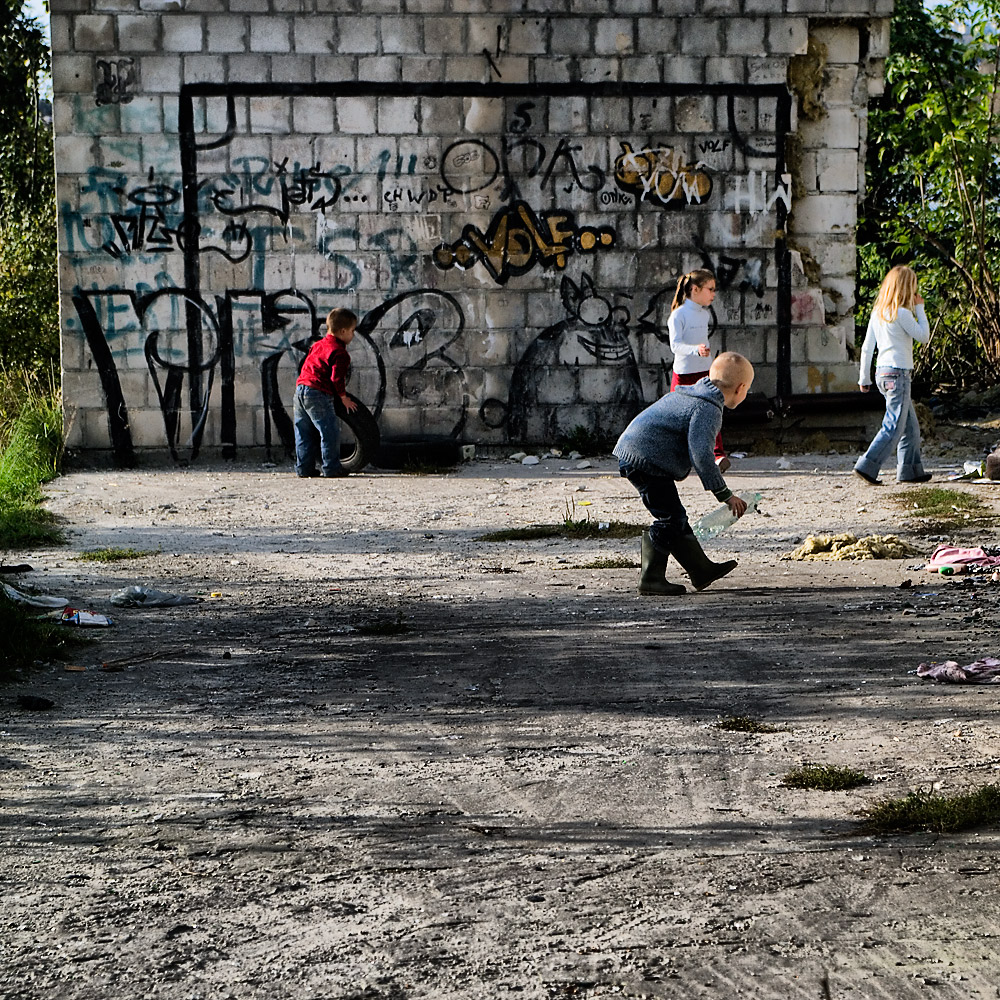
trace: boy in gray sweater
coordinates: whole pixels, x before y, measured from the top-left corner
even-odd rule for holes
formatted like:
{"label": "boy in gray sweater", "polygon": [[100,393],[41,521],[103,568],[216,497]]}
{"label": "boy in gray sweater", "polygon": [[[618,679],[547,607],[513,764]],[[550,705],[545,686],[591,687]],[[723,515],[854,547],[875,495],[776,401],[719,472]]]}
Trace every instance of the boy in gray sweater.
{"label": "boy in gray sweater", "polygon": [[733,409],[745,399],[755,374],[748,359],[732,351],[720,354],[712,364],[708,376],[690,386],[682,386],[659,399],[634,418],[617,441],[613,454],[619,459],[621,475],[631,482],[655,520],[642,538],[642,567],[638,592],[647,595],[675,595],[685,593],[684,586],[666,581],[665,574],[668,557],[673,554],[678,563],[686,570],[696,590],[702,590],[737,566],[735,559],[718,564],[708,559],[691,529],[675,483],[687,477],[694,468],[706,489],[712,491],[718,500],[727,504],[737,518],[746,512],[746,503],[728,489],[714,458],[714,443],[722,425],[723,407]]}

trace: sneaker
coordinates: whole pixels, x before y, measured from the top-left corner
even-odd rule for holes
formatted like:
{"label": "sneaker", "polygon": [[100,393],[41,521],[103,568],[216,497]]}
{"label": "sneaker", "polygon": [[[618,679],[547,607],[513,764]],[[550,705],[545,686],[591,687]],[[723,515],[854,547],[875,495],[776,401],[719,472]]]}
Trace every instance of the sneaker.
{"label": "sneaker", "polygon": [[331,472],[322,474],[322,478],[341,478],[346,477],[349,475],[348,471],[342,468],[340,468]]}
{"label": "sneaker", "polygon": [[721,474],[725,474],[731,467],[731,462],[729,458],[725,456],[716,458],[716,464]]}
{"label": "sneaker", "polygon": [[874,486],[881,486],[882,484],[881,480],[870,476],[856,468],[852,469],[856,476],[863,480],[868,484]]}

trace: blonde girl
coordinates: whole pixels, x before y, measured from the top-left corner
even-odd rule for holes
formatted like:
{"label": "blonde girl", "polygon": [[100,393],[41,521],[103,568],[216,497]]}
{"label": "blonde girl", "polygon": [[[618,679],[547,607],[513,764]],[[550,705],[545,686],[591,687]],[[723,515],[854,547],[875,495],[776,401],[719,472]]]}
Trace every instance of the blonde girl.
{"label": "blonde girl", "polygon": [[[713,352],[708,344],[711,308],[716,292],[716,279],[713,272],[706,269],[696,269],[682,276],[678,281],[668,322],[669,341],[674,357],[670,391],[675,391],[678,386],[691,385],[708,376]],[[715,441],[715,460],[723,474],[731,465],[725,454],[720,432]]]}
{"label": "blonde girl", "polygon": [[904,483],[928,482],[932,476],[924,471],[920,451],[920,429],[911,396],[911,377],[913,365],[913,342],[928,343],[930,331],[915,272],[907,266],[895,266],[884,278],[874,305],[861,351],[859,387],[862,392],[870,392],[873,355],[877,354],[875,383],[885,399],[886,410],[881,427],[865,453],[855,464],[854,473],[870,485],[882,485],[878,477],[882,466],[892,452],[896,453],[896,479]]}

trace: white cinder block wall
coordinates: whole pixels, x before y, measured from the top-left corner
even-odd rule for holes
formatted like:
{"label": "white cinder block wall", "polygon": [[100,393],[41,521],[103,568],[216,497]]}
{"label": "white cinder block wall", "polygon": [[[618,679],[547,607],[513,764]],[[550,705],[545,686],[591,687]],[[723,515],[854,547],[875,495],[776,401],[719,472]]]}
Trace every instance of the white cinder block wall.
{"label": "white cinder block wall", "polygon": [[714,343],[747,354],[759,370],[755,388],[773,398],[848,390],[857,378],[846,348],[853,337],[854,229],[862,190],[867,98],[880,87],[892,0],[359,0],[52,0],[64,389],[70,447],[109,452],[123,465],[149,450],[182,458],[282,451],[290,442],[291,389],[304,352],[332,306],[348,306],[361,316],[350,389],[377,414],[384,439],[554,445],[579,427],[610,437],[668,386],[671,359],[665,328],[676,278],[691,267],[710,266],[719,276]]}

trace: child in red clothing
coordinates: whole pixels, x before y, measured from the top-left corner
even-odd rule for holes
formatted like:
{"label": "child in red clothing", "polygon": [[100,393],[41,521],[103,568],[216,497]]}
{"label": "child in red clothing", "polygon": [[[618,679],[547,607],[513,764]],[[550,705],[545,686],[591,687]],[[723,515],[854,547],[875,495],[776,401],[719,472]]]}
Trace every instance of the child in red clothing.
{"label": "child in red clothing", "polygon": [[[346,348],[353,339],[357,322],[357,314],[347,309],[335,308],[327,316],[327,335],[312,345],[302,365],[296,385],[293,413],[296,457],[296,472],[299,477],[342,477],[348,474],[340,464],[340,441],[339,422],[333,398],[338,397],[348,412],[355,410],[357,405],[346,393],[346,381],[350,371],[350,359]],[[321,474],[316,471],[317,451],[321,460]]]}

